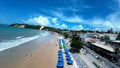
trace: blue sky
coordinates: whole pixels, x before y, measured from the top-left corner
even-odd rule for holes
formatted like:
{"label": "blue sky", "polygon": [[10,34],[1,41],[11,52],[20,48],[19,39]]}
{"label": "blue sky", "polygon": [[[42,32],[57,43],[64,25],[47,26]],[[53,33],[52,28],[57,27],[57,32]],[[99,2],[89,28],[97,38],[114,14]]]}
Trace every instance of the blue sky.
{"label": "blue sky", "polygon": [[120,0],[0,0],[0,24],[8,24],[19,23],[23,23],[37,25],[42,25],[47,26],[64,29],[80,30],[84,29],[85,30],[107,30],[111,28],[112,28],[116,31],[120,31]]}

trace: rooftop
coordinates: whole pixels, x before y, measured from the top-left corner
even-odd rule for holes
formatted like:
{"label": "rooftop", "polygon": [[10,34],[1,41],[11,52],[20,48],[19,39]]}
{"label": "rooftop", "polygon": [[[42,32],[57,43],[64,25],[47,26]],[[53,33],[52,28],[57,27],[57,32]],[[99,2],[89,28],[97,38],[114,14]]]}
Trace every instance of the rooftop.
{"label": "rooftop", "polygon": [[111,42],[120,43],[120,40],[115,40]]}
{"label": "rooftop", "polygon": [[94,45],[98,47],[102,48],[111,52],[115,52],[115,50],[110,46],[97,43],[91,43]]}

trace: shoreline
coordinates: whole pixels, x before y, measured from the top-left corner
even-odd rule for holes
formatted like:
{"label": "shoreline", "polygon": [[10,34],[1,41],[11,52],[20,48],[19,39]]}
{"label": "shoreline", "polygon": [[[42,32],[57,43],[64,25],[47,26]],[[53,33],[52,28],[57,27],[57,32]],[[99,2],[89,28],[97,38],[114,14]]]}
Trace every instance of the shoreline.
{"label": "shoreline", "polygon": [[0,52],[0,66],[3,68],[56,68],[57,58],[58,45],[57,47],[56,44],[58,44],[57,39],[58,38],[54,35],[53,35],[51,36],[50,36],[45,39],[43,40],[45,41],[40,41],[41,39],[39,38],[26,43],[19,46],[14,47],[10,49]]}

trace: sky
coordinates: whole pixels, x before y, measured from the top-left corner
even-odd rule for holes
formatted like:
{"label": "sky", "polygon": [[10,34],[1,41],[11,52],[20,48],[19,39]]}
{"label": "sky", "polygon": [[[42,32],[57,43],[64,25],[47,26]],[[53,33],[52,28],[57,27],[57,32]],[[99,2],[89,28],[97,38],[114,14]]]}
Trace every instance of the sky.
{"label": "sky", "polygon": [[40,25],[47,26],[64,29],[77,30],[96,30],[105,31],[111,28],[113,28],[114,31],[120,31],[120,0],[0,0],[0,24],[5,24],[22,23],[33,25]]}

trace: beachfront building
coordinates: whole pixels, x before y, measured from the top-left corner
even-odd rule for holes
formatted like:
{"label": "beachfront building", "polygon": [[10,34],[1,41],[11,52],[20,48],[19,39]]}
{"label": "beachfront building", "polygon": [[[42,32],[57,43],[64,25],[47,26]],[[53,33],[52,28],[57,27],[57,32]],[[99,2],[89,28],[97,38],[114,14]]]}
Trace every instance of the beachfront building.
{"label": "beachfront building", "polygon": [[111,60],[112,57],[113,59],[113,55],[115,51],[110,45],[106,45],[97,43],[90,43],[89,46],[89,48],[93,50],[102,56],[103,56]]}
{"label": "beachfront building", "polygon": [[115,41],[111,41],[110,43],[113,48],[120,48],[120,40],[113,40]]}
{"label": "beachfront building", "polygon": [[[118,55],[119,54],[116,54],[115,50],[111,45],[98,43],[90,43],[90,41],[88,47],[92,50],[99,54],[100,55],[106,58],[112,62],[117,63],[119,58],[120,58]],[[119,60],[119,62],[120,62],[120,61]]]}

